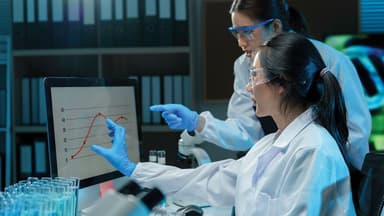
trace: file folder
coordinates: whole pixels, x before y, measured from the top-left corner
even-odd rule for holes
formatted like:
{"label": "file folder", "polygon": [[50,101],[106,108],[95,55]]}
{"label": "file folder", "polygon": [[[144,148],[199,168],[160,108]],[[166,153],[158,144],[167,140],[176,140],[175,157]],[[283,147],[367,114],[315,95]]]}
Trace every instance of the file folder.
{"label": "file folder", "polygon": [[183,103],[183,84],[182,75],[175,75],[173,76],[174,88],[174,103],[181,104]]}
{"label": "file folder", "polygon": [[67,43],[66,47],[71,48],[77,48],[81,47],[81,26],[82,26],[80,18],[80,0],[66,0],[67,2],[67,39]]}
{"label": "file folder", "polygon": [[30,88],[31,94],[31,118],[32,124],[37,125],[41,124],[40,123],[40,109],[39,84],[39,78],[34,77],[34,78],[31,79],[31,90]]}
{"label": "file folder", "polygon": [[149,76],[142,76],[141,79],[141,92],[142,98],[141,96],[142,104],[142,123],[145,124],[151,124],[151,115],[149,107],[150,107],[151,103],[151,77]]}
{"label": "file folder", "polygon": [[143,41],[142,40],[142,45],[145,46],[150,46],[159,45],[158,43],[159,39],[158,30],[158,24],[157,5],[157,1],[155,0],[143,0],[145,1],[140,1],[144,3],[143,7],[141,8],[143,12],[141,17],[143,21],[142,26],[141,37]]}
{"label": "file folder", "polygon": [[32,158],[32,147],[31,145],[26,143],[22,143],[19,147],[19,167],[20,165],[19,171],[19,175],[21,178],[25,178],[32,175],[33,171],[32,163],[33,165]]}
{"label": "file folder", "polygon": [[124,40],[124,44],[127,46],[140,46],[141,44],[140,36],[141,30],[141,21],[139,15],[139,0],[130,0],[126,0],[126,11],[125,28],[126,36]]}
{"label": "file folder", "polygon": [[97,35],[96,18],[95,14],[96,14],[95,0],[83,0],[82,11],[82,16],[83,14],[82,21],[82,26],[81,43],[82,47],[90,48],[95,47],[97,47]]}
{"label": "file folder", "polygon": [[113,45],[116,47],[120,47],[124,46],[125,34],[125,29],[124,10],[124,4],[123,0],[115,0],[114,9],[114,20],[113,27],[114,25],[113,32],[114,38],[113,43],[114,41]]}
{"label": "file folder", "polygon": [[173,37],[174,45],[179,46],[187,46],[189,43],[188,19],[188,15],[187,0],[174,0],[174,33]]}
{"label": "file folder", "polygon": [[112,20],[112,0],[100,0],[100,46],[103,47],[112,47],[113,45],[113,29],[114,24]]}
{"label": "file folder", "polygon": [[173,39],[173,32],[172,13],[172,9],[171,0],[158,0],[159,14],[159,31],[160,45],[163,46],[168,46],[172,45]]}
{"label": "file folder", "polygon": [[24,0],[13,0],[12,8],[13,12],[12,14],[13,24],[13,33],[12,31],[13,39],[13,48],[16,49],[25,49],[26,32],[27,30],[25,15],[26,15],[25,8]]}
{"label": "file folder", "polygon": [[22,86],[21,87],[22,92],[21,90],[22,96],[21,94],[22,101],[21,120],[22,125],[27,125],[31,124],[31,97],[30,80],[31,79],[23,77],[21,82]]}
{"label": "file folder", "polygon": [[27,20],[27,25],[26,23],[27,29],[27,34],[25,44],[25,48],[29,49],[38,48],[39,38],[38,26],[36,23],[35,3],[35,0],[26,0]]}
{"label": "file folder", "polygon": [[[161,92],[162,92],[160,87],[161,87],[160,77],[158,76],[153,76],[151,77],[152,81],[152,98],[151,105],[160,104],[161,102]],[[161,122],[161,116],[160,112],[151,112],[152,116],[152,124],[160,124]]]}
{"label": "file folder", "polygon": [[6,111],[6,93],[5,89],[0,89],[0,127],[4,127],[6,124],[6,116],[9,114]]}
{"label": "file folder", "polygon": [[192,104],[191,85],[190,76],[188,75],[184,75],[183,78],[183,104],[188,107],[190,107]]}
{"label": "file folder", "polygon": [[34,48],[44,49],[51,48],[52,46],[52,41],[51,34],[52,28],[49,20],[48,11],[48,0],[36,0],[38,1],[37,6],[38,15],[36,29],[33,30],[37,32],[37,40],[36,47]]}
{"label": "file folder", "polygon": [[35,168],[35,173],[38,174],[43,174],[47,173],[47,159],[46,144],[47,143],[42,140],[35,140],[34,143],[34,154],[35,162],[34,160]]}
{"label": "file folder", "polygon": [[56,48],[65,48],[66,46],[66,35],[67,31],[66,30],[66,26],[64,18],[64,1],[62,0],[51,0],[52,6],[52,24],[53,38],[52,36],[53,43],[53,47]]}

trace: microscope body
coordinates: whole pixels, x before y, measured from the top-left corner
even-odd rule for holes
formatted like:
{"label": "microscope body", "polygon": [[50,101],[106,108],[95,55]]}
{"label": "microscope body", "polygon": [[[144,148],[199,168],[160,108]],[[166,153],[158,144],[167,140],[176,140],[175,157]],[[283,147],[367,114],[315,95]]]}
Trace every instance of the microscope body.
{"label": "microscope body", "polygon": [[131,181],[118,191],[109,191],[92,206],[89,210],[86,215],[95,216],[106,216],[104,215],[113,216],[144,216],[149,215],[153,207],[159,203],[160,201],[164,199],[164,196],[157,188],[151,189],[148,191],[142,190],[135,182]]}
{"label": "microscope body", "polygon": [[211,160],[208,154],[205,150],[195,145],[202,143],[204,141],[200,137],[194,136],[189,135],[187,131],[183,131],[180,136],[180,138],[178,142],[178,150],[180,158],[187,160],[191,160],[190,168],[191,167],[196,167],[206,163],[210,163],[212,161]]}

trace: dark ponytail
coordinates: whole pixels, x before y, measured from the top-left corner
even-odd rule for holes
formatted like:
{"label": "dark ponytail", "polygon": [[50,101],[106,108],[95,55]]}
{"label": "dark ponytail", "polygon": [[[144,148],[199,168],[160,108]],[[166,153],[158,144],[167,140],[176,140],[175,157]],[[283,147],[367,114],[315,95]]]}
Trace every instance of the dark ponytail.
{"label": "dark ponytail", "polygon": [[307,23],[304,16],[296,9],[294,7],[290,6],[289,7],[289,19],[288,21],[291,29],[298,33],[305,35],[309,34],[308,33]]}
{"label": "dark ponytail", "polygon": [[272,18],[278,19],[282,22],[284,31],[292,30],[298,33],[306,35],[307,31],[306,22],[304,16],[297,10],[291,6],[284,0],[234,0],[230,9],[229,13],[237,12],[241,13],[247,16],[252,19],[265,20]]}
{"label": "dark ponytail", "polygon": [[314,114],[317,118],[316,117],[316,122],[326,128],[336,141],[343,156],[348,166],[351,167],[350,161],[347,155],[346,150],[346,145],[348,141],[348,137],[349,133],[348,128],[346,123],[347,119],[346,108],[343,95],[338,81],[334,75],[330,72],[326,72],[325,74],[321,75],[323,73],[318,73],[319,75],[317,81],[313,84],[317,91],[322,93],[319,101],[313,106]]}

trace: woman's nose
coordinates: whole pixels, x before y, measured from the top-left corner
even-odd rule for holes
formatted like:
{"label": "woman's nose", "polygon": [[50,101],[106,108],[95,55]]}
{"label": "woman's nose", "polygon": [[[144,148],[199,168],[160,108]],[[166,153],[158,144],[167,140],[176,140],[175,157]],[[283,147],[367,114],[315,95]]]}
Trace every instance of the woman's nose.
{"label": "woman's nose", "polygon": [[246,90],[251,93],[252,93],[252,86],[250,82],[248,82],[246,86]]}
{"label": "woman's nose", "polygon": [[246,39],[242,38],[244,37],[238,37],[237,42],[238,40],[238,46],[243,49],[244,52],[245,47],[246,49],[247,43]]}

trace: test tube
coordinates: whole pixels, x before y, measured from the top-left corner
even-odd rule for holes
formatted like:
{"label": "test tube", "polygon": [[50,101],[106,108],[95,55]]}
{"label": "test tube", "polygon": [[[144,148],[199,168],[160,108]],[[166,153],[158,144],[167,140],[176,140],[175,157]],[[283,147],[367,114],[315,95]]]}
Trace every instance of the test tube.
{"label": "test tube", "polygon": [[72,216],[76,216],[77,210],[77,202],[79,183],[79,179],[74,177],[56,178],[45,177],[41,179],[34,177],[30,177],[26,180],[23,180],[13,185],[7,186],[3,192],[0,192],[0,216],[5,215],[10,216],[15,215],[32,216],[50,216],[55,215]]}

